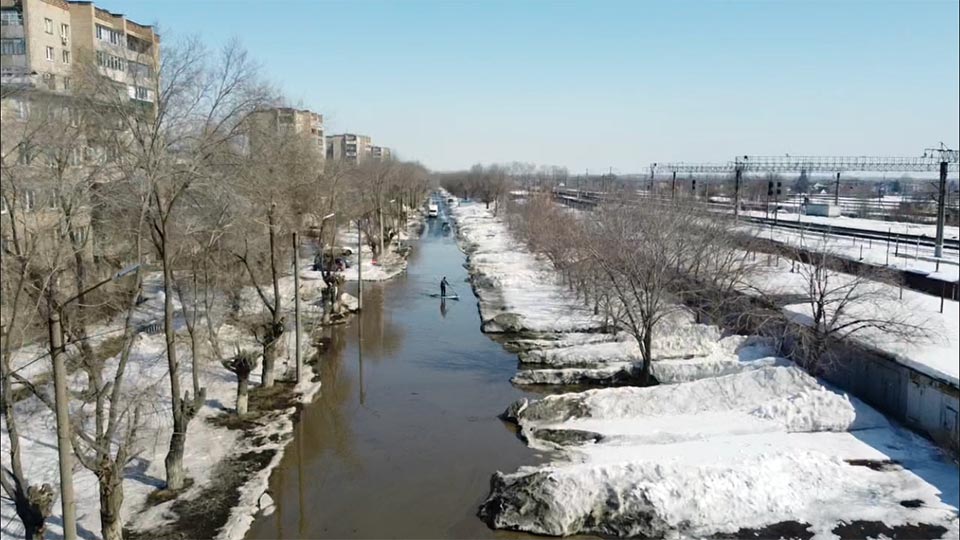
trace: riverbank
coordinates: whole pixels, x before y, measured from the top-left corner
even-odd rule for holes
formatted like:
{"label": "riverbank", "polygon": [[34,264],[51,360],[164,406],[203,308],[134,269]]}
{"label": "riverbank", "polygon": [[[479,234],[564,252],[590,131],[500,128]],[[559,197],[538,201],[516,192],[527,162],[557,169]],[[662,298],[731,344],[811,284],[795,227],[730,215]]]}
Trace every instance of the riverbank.
{"label": "riverbank", "polygon": [[[188,487],[177,493],[164,492],[164,459],[171,434],[169,381],[164,340],[157,321],[162,320],[164,296],[158,274],[148,274],[144,284],[144,302],[138,307],[136,321],[139,331],[124,377],[124,399],[143,404],[142,425],[138,428],[135,456],[124,470],[122,520],[128,538],[219,538],[227,540],[242,538],[257,512],[270,511],[272,500],[265,493],[273,469],[280,463],[302,407],[313,401],[322,387],[315,361],[308,361],[299,385],[293,382],[295,335],[291,325],[283,334],[282,351],[277,361],[277,384],[271,389],[260,388],[260,368],[250,374],[250,413],[242,418],[235,416],[236,378],[208,353],[198,357],[197,370],[206,395],[189,427],[183,465],[188,477]],[[25,476],[33,483],[59,485],[55,423],[52,412],[38,399],[20,390],[24,398],[17,401],[14,412],[21,425],[21,446]],[[98,483],[94,474],[75,463],[74,472],[78,526],[81,535],[99,537],[100,525]],[[221,349],[230,352],[237,348],[259,350],[259,346],[238,319],[259,313],[259,300],[254,290],[244,290],[239,296],[236,319],[228,317],[217,329]],[[304,358],[310,360],[313,347],[309,329],[320,321],[323,280],[310,279],[309,265],[302,265],[300,290],[304,309]],[[46,392],[49,364],[39,346],[26,347],[15,356],[13,368]],[[114,372],[117,364],[115,327],[123,322],[115,320],[90,329],[92,347],[107,359],[106,374]],[[180,313],[180,298],[174,298],[181,381],[189,386],[193,373],[189,336]],[[22,527],[10,500],[3,498],[0,508],[4,538],[22,538]],[[293,275],[281,278],[280,291],[288,322],[292,323]],[[61,538],[59,496],[53,500],[53,514],[48,521],[47,538]],[[82,396],[87,384],[81,370],[75,370],[67,383],[73,396]],[[406,251],[398,252],[392,246],[393,276],[402,273]],[[9,466],[9,443],[5,422],[0,421],[3,440],[2,466]],[[354,298],[347,294],[341,299],[349,312],[355,305]],[[81,404],[78,398],[71,409],[76,421],[80,418]],[[225,299],[218,303],[218,311],[228,311]],[[419,213],[407,225],[419,227]]]}
{"label": "riverbank", "polygon": [[[864,403],[836,391],[776,355],[770,344],[749,336],[725,336],[717,329],[679,318],[657,329],[653,370],[661,386],[606,388],[514,402],[504,413],[517,424],[530,447],[557,452],[551,463],[494,474],[490,496],[479,514],[491,527],[554,535],[586,533],[626,536],[781,534],[804,537],[900,535],[932,537],[958,534],[958,469],[933,444],[890,422]],[[544,305],[566,305],[571,314],[580,308],[548,266],[515,241],[505,223],[480,205],[461,203],[452,214],[462,222],[461,233],[485,322],[504,312],[519,323],[505,330],[527,334],[523,320],[544,313]],[[541,324],[535,329],[547,339],[520,339],[522,368],[513,379],[519,383],[562,384],[602,381],[627,370],[615,383],[627,383],[635,362],[636,344],[618,335],[601,338],[572,332],[564,319],[556,325]],[[510,292],[513,266],[539,265],[538,290],[552,288],[561,294],[531,302]],[[489,253],[511,265],[491,265]]]}

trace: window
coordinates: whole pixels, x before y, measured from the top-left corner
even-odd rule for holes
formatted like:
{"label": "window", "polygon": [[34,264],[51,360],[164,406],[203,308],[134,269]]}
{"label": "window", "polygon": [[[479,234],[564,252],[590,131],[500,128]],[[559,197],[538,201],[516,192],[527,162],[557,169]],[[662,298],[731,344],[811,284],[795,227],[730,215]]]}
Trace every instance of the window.
{"label": "window", "polygon": [[139,78],[151,78],[153,71],[149,65],[131,60],[127,62],[127,71],[133,76]]}
{"label": "window", "polygon": [[26,119],[29,114],[29,105],[27,101],[19,99],[14,99],[14,104],[16,111],[16,115],[18,119],[22,120]]}
{"label": "window", "polygon": [[96,36],[99,40],[108,41],[113,44],[117,44],[121,43],[123,37],[123,33],[98,24],[96,27]]}
{"label": "window", "polygon": [[150,42],[148,41],[137,38],[132,35],[127,35],[127,45],[128,49],[139,54],[144,54],[149,53],[150,49]]}
{"label": "window", "polygon": [[60,26],[60,36],[65,39],[69,36],[69,25],[64,23],[63,22]]}
{"label": "window", "polygon": [[70,51],[66,50],[62,50],[62,61],[65,65],[70,63]]}
{"label": "window", "polygon": [[96,56],[97,62],[99,66],[109,69],[121,71],[125,71],[125,62],[122,58],[99,51],[97,51]]}
{"label": "window", "polygon": [[22,17],[21,12],[15,9],[2,9],[0,12],[0,25],[7,26],[22,26]]}
{"label": "window", "polygon": [[[68,77],[63,77],[62,81],[63,83],[63,88],[65,91],[71,89],[71,79]],[[72,125],[76,126],[76,123],[72,123]]]}
{"label": "window", "polygon": [[25,40],[22,38],[17,38],[15,39],[4,39],[0,40],[0,54],[7,55],[25,55]]}
{"label": "window", "polygon": [[53,23],[52,19],[46,18],[44,18],[44,31],[48,34],[53,34]]}
{"label": "window", "polygon": [[151,93],[149,89],[144,87],[138,86],[129,86],[129,93],[131,98],[141,101],[151,101]]}
{"label": "window", "polygon": [[53,61],[54,59],[54,48],[50,46],[46,46],[45,49],[45,56],[48,61]]}

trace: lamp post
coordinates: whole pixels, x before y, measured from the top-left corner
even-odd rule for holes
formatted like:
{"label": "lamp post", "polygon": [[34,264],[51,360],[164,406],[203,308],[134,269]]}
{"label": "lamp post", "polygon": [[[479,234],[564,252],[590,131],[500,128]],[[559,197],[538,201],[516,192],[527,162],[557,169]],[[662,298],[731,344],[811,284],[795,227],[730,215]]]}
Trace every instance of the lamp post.
{"label": "lamp post", "polygon": [[64,540],[77,540],[75,503],[72,470],[72,460],[70,436],[70,426],[66,382],[67,376],[64,357],[63,332],[61,324],[62,309],[68,304],[108,283],[117,281],[123,277],[137,271],[142,265],[134,264],[72,296],[50,311],[48,318],[48,325],[55,391],[55,409],[57,429],[57,443],[58,447],[63,530]]}

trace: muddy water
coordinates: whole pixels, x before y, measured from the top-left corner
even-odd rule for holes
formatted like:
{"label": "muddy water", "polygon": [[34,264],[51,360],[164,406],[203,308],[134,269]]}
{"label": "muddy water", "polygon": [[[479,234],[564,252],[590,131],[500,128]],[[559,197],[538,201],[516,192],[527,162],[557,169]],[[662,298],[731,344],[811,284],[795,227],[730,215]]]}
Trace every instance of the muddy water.
{"label": "muddy water", "polygon": [[[326,331],[333,344],[321,361],[322,391],[316,401],[305,409],[279,469],[272,475],[270,491],[278,506],[274,514],[256,519],[247,537],[251,539],[300,538],[450,538],[517,537],[514,533],[492,531],[476,517],[477,508],[487,494],[493,470],[514,471],[519,465],[539,463],[543,458],[525,446],[510,427],[495,417],[512,401],[527,394],[509,384],[518,360],[481,332],[476,303],[466,279],[465,260],[442,218],[430,221],[421,239],[415,241],[407,273],[383,285],[364,284],[364,311],[348,325]],[[444,275],[463,299],[444,303],[428,294],[438,292],[438,283]]]}

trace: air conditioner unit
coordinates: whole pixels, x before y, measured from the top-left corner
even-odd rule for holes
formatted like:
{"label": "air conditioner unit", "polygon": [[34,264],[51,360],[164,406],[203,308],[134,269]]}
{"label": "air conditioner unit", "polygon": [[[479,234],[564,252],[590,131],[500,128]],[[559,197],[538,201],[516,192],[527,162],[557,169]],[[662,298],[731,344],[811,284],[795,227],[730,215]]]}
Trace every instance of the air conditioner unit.
{"label": "air conditioner unit", "polygon": [[61,36],[61,41],[62,45],[67,45],[68,43],[68,37],[64,35]]}

